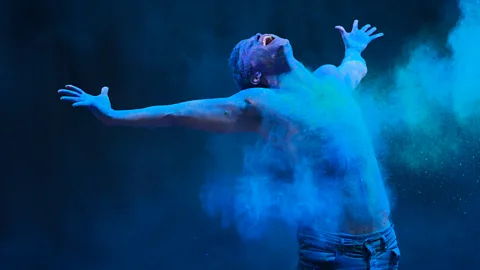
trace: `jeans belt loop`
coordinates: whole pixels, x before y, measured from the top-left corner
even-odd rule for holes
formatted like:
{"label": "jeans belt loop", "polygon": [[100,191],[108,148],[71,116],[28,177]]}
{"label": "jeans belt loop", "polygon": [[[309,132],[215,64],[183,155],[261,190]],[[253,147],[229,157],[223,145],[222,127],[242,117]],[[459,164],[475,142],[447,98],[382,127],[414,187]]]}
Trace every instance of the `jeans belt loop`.
{"label": "jeans belt loop", "polygon": [[366,239],[363,244],[364,248],[368,251],[368,256],[370,257],[372,255],[374,251],[372,247],[370,241],[372,240],[370,239]]}
{"label": "jeans belt loop", "polygon": [[336,248],[336,254],[337,256],[343,254],[344,254],[345,250],[345,242],[343,238],[341,238],[340,241],[340,246]]}
{"label": "jeans belt loop", "polygon": [[382,246],[382,250],[385,251],[390,248],[384,235],[382,235],[381,238]]}

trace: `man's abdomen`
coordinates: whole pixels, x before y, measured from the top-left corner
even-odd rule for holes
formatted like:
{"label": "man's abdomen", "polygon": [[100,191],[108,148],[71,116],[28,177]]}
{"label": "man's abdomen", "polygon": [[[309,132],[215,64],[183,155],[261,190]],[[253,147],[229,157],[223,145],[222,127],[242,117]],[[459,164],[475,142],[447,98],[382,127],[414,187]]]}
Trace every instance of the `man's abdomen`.
{"label": "man's abdomen", "polygon": [[378,174],[371,175],[355,175],[345,179],[345,184],[343,188],[344,196],[344,212],[343,220],[340,228],[341,232],[355,235],[371,233],[386,228],[390,225],[390,205],[384,183]]}

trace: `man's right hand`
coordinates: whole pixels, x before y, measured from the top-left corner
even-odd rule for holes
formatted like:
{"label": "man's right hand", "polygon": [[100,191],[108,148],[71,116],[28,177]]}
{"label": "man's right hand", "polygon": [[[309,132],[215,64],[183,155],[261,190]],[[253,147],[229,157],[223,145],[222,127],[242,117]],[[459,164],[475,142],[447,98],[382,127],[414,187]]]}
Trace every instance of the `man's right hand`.
{"label": "man's right hand", "polygon": [[108,95],[108,87],[103,87],[100,94],[95,96],[86,93],[78,87],[71,85],[66,85],[64,89],[57,90],[61,96],[61,100],[73,103],[72,106],[75,107],[87,107],[92,110],[95,115],[101,120],[105,120],[109,115],[112,111],[111,104]]}

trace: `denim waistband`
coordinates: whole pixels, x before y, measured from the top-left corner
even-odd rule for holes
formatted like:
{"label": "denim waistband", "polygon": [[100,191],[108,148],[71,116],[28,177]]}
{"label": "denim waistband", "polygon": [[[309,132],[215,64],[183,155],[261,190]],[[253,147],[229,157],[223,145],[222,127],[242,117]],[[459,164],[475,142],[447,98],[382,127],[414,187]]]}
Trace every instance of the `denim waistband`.
{"label": "denim waistband", "polygon": [[347,253],[360,256],[367,251],[370,253],[383,251],[391,247],[396,241],[396,237],[393,224],[392,223],[389,227],[372,233],[360,235],[353,235],[342,233],[336,233],[317,231],[316,230],[303,228],[298,231],[297,237],[301,250],[322,250],[334,252]]}

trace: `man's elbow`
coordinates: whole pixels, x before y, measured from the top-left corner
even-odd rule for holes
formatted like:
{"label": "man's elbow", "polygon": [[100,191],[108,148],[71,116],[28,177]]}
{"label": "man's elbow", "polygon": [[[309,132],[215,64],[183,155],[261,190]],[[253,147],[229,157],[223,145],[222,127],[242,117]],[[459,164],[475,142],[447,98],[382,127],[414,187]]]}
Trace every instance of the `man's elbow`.
{"label": "man's elbow", "polygon": [[363,61],[349,60],[351,61],[344,62],[339,68],[340,72],[347,82],[349,84],[354,88],[356,88],[360,82],[366,75],[368,71],[367,67],[364,61]]}
{"label": "man's elbow", "polygon": [[359,70],[349,74],[346,77],[347,82],[350,86],[352,89],[356,89],[362,80],[366,75],[367,74],[367,70],[366,69],[364,70]]}
{"label": "man's elbow", "polygon": [[368,69],[366,65],[362,65],[362,66],[358,68],[357,73],[359,83],[367,74],[368,72]]}

